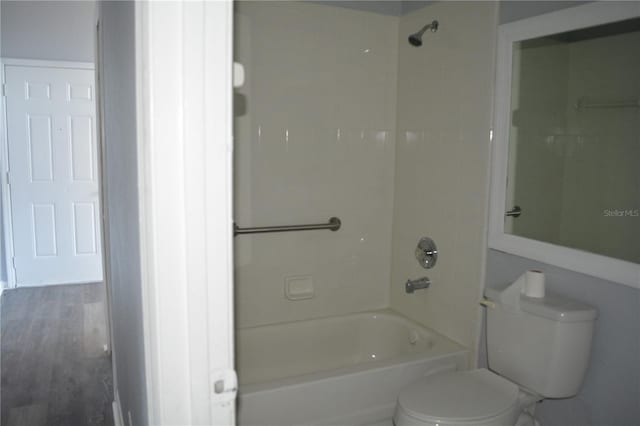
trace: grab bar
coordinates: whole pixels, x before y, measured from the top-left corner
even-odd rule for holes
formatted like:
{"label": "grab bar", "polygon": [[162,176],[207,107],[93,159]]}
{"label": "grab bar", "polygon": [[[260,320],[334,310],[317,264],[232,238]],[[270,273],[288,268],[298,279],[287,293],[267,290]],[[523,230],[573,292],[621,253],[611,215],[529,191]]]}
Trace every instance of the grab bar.
{"label": "grab bar", "polygon": [[327,223],[319,224],[293,225],[279,226],[252,227],[242,228],[235,224],[234,225],[234,236],[238,235],[247,234],[264,233],[297,231],[318,230],[328,229],[332,231],[336,231],[340,229],[341,225],[341,220],[336,217],[331,217]]}

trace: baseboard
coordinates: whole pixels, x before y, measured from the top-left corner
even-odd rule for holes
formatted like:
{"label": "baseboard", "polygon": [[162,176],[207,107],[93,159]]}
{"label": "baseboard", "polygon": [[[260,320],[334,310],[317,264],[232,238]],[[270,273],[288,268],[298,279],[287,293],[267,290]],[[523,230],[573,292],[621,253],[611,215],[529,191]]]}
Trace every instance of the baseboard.
{"label": "baseboard", "polygon": [[113,411],[114,425],[115,426],[125,426],[119,397],[117,390],[114,390],[114,400],[112,404]]}

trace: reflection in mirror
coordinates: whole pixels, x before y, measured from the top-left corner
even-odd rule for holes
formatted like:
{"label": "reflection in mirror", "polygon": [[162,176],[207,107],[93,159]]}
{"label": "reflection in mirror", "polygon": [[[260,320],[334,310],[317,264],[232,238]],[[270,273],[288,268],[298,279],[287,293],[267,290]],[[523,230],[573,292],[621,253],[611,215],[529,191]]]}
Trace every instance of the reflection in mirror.
{"label": "reflection in mirror", "polygon": [[505,216],[505,232],[512,234],[633,262],[640,263],[640,53],[640,18],[513,43],[513,72],[511,96],[511,125],[509,139],[509,173],[505,212],[517,205],[523,210],[519,217]]}

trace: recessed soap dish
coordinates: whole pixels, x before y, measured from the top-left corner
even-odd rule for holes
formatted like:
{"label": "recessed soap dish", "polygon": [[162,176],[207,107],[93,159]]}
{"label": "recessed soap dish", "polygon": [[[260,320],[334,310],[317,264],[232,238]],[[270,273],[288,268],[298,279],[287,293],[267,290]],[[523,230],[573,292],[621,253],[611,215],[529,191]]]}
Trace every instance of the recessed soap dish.
{"label": "recessed soap dish", "polygon": [[285,297],[289,300],[296,301],[314,298],[314,289],[312,276],[291,276],[289,277],[285,277]]}

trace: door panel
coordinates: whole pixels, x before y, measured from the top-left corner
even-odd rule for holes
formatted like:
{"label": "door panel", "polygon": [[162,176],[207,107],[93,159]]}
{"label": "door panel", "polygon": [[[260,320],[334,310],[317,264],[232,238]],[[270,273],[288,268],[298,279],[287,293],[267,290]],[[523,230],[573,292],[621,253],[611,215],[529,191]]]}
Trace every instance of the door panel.
{"label": "door panel", "polygon": [[5,67],[11,210],[13,230],[14,263],[18,285],[39,285],[102,281],[101,239],[99,221],[99,184],[97,174],[97,154],[95,120],[94,71],[85,69],[18,66]]}
{"label": "door panel", "polygon": [[53,181],[52,137],[51,133],[51,117],[42,115],[33,115],[27,114],[28,130],[28,146],[30,157],[30,177],[32,182],[37,181]]}
{"label": "door panel", "polygon": [[56,256],[57,254],[56,228],[55,211],[55,206],[52,204],[33,204],[32,209],[33,223],[33,227],[35,239],[35,257],[52,256]]}
{"label": "door panel", "polygon": [[94,205],[93,203],[74,203],[74,220],[75,254],[79,255],[96,254],[97,249],[95,236],[96,234],[96,229]]}
{"label": "door panel", "polygon": [[71,173],[73,181],[94,181],[93,147],[93,119],[89,116],[84,117],[80,116],[78,117],[70,117],[69,122],[71,149]]}

